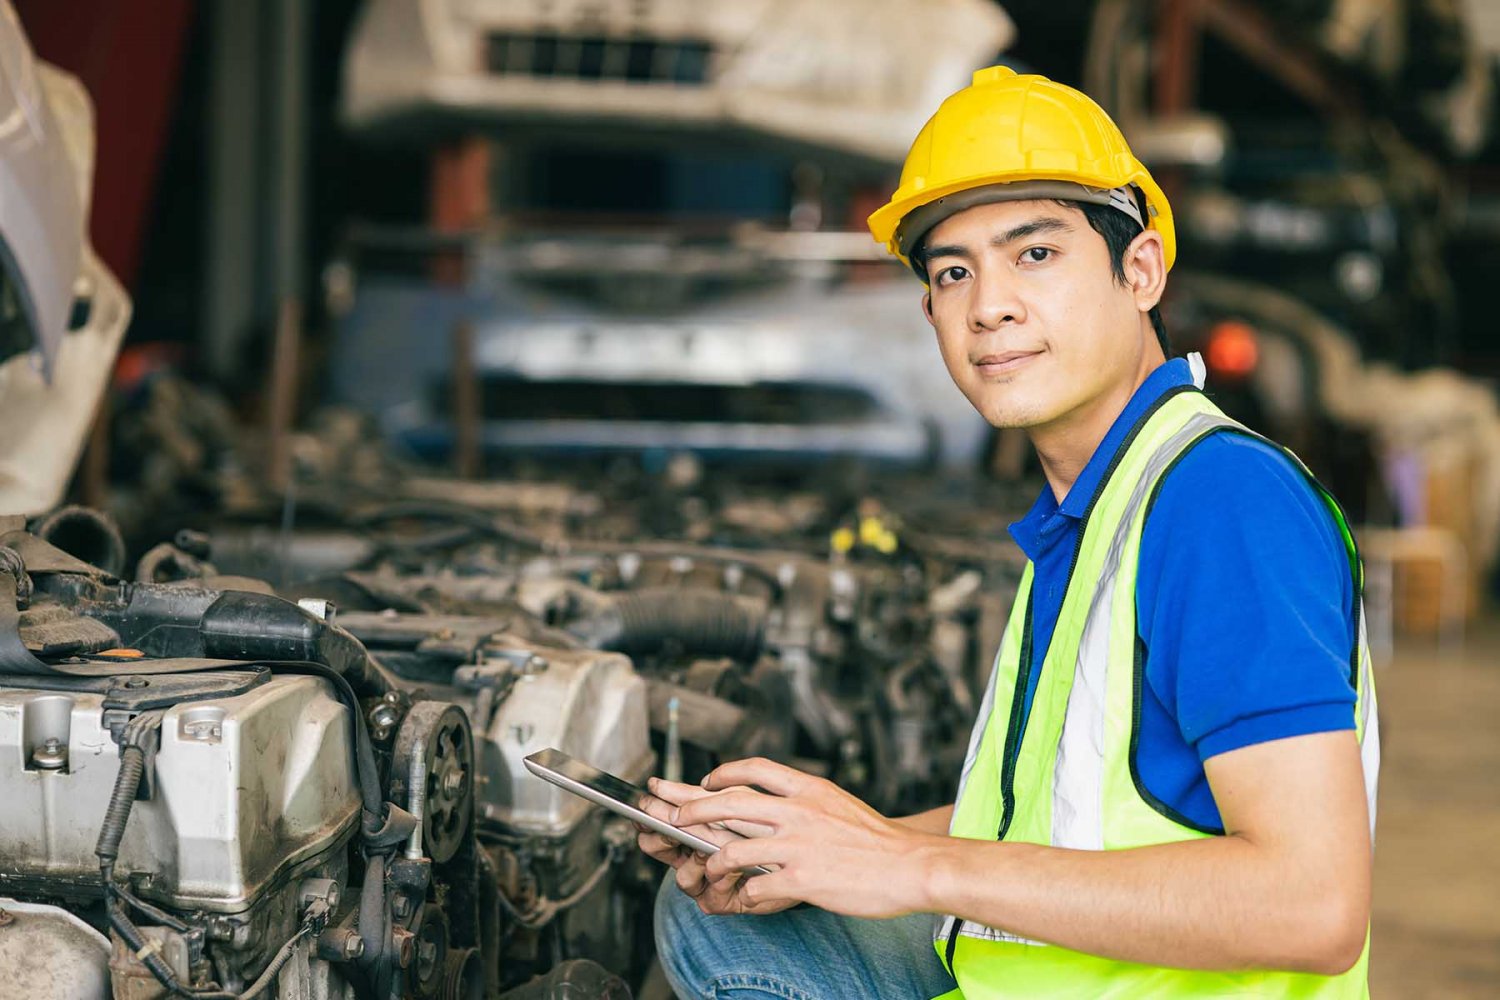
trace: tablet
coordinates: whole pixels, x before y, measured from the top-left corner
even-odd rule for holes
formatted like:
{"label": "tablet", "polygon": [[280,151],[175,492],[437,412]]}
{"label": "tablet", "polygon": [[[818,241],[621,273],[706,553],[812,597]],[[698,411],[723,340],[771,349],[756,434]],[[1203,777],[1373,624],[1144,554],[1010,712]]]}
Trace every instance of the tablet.
{"label": "tablet", "polygon": [[[646,798],[655,798],[647,790],[552,748],[548,748],[526,756],[523,760],[527,769],[537,776],[652,830],[662,834],[699,853],[706,855],[717,853],[719,846],[696,835],[658,819],[639,807],[639,803]],[[770,870],[760,866],[750,866],[742,870],[748,875],[770,874]]]}

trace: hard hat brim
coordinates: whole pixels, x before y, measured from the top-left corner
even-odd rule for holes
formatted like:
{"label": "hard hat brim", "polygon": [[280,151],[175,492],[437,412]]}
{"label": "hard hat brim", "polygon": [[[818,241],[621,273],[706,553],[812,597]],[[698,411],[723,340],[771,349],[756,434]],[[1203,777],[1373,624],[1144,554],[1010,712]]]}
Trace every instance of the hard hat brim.
{"label": "hard hat brim", "polygon": [[1004,185],[1017,185],[1033,182],[1050,182],[1076,185],[1084,189],[1109,190],[1116,186],[1132,185],[1138,187],[1144,196],[1149,214],[1145,227],[1157,230],[1162,235],[1165,266],[1170,270],[1176,258],[1176,237],[1173,216],[1163,191],[1147,171],[1140,169],[1121,179],[1117,185],[1104,186],[1101,178],[1072,176],[1054,170],[1045,173],[992,175],[962,179],[906,197],[896,197],[869,216],[867,223],[872,236],[904,264],[911,265],[908,254],[898,245],[897,234],[907,216],[940,199],[950,198],[961,192]]}
{"label": "hard hat brim", "polygon": [[930,231],[951,216],[977,206],[1010,201],[1053,200],[1080,202],[1111,207],[1123,212],[1145,230],[1150,221],[1143,217],[1134,197],[1120,188],[1102,189],[1071,181],[1038,180],[985,185],[970,188],[939,197],[910,211],[901,220],[893,237],[900,256],[908,259]]}

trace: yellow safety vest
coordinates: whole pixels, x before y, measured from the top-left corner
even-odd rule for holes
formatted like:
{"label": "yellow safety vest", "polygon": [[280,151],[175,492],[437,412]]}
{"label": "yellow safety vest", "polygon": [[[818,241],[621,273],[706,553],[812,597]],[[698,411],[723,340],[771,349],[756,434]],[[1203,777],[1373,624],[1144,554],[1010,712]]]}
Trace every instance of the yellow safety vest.
{"label": "yellow safety vest", "polygon": [[[1251,433],[1225,416],[1201,392],[1187,388],[1168,395],[1138,423],[1089,507],[1053,638],[1046,653],[1024,736],[1019,723],[1032,660],[1030,645],[1031,565],[1024,574],[970,744],[950,831],[953,836],[1051,845],[1070,849],[1119,850],[1211,836],[1154,799],[1139,781],[1134,758],[1142,679],[1135,604],[1139,551],[1145,519],[1160,483],[1177,459],[1210,433]],[[1005,1000],[1175,998],[1180,997],[1367,998],[1368,941],[1358,964],[1339,977],[1274,971],[1224,972],[1185,971],[1111,960],[1018,938],[1000,929],[947,917],[938,929],[935,946],[960,987],[939,1000]],[[1372,825],[1379,750],[1373,683],[1361,607],[1362,572],[1351,532],[1337,503],[1298,462],[1334,517],[1344,537],[1355,581],[1357,640],[1350,657],[1351,681],[1357,689],[1356,719]]]}

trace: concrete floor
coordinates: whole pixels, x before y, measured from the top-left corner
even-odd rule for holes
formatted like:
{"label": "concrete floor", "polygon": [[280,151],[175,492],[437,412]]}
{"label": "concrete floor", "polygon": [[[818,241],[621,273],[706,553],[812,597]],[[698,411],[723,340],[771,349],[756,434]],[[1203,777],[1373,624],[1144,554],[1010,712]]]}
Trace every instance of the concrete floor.
{"label": "concrete floor", "polygon": [[1370,986],[1373,997],[1410,1000],[1500,997],[1500,616],[1493,612],[1471,630],[1462,649],[1445,656],[1432,643],[1402,642],[1390,664],[1377,671],[1377,687],[1382,724],[1383,756],[1377,823]]}

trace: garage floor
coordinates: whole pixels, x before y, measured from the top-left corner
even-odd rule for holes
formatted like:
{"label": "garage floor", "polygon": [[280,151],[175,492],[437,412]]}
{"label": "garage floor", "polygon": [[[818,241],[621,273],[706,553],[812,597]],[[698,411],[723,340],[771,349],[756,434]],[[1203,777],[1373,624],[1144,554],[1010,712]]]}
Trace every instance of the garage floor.
{"label": "garage floor", "polygon": [[1373,997],[1397,1000],[1488,998],[1500,997],[1500,619],[1485,621],[1469,633],[1463,648],[1445,656],[1431,643],[1407,642],[1398,647],[1394,661],[1376,674],[1382,723],[1383,759],[1377,829],[1371,987]]}

